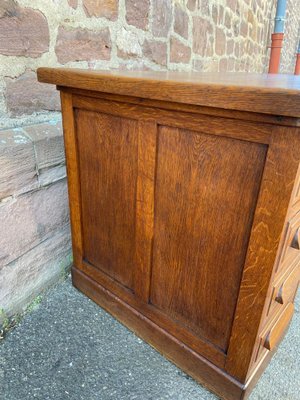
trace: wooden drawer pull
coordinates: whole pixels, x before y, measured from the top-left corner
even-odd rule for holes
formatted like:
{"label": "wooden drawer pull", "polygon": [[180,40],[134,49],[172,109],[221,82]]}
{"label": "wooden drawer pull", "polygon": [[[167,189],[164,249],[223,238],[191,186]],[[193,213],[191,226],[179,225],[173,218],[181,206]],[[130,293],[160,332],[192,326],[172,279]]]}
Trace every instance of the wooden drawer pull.
{"label": "wooden drawer pull", "polygon": [[280,304],[284,304],[285,295],[284,292],[284,283],[280,288],[278,292],[277,297],[276,296],[275,301],[279,303]]}
{"label": "wooden drawer pull", "polygon": [[299,227],[296,231],[291,244],[291,247],[295,249],[300,250],[300,229]]}
{"label": "wooden drawer pull", "polygon": [[281,316],[276,322],[270,330],[268,334],[264,343],[264,347],[269,350],[273,350],[277,345],[280,339],[284,333],[290,322],[293,315],[294,309],[294,305],[290,302],[285,309],[285,310]]}

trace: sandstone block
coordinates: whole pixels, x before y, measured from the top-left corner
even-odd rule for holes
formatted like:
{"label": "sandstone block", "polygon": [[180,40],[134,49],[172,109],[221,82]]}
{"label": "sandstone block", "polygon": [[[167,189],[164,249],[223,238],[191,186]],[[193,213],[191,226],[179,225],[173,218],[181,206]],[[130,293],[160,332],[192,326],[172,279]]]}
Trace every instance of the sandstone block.
{"label": "sandstone block", "polygon": [[96,32],[87,29],[77,28],[66,28],[61,26],[59,29],[55,50],[59,62],[63,64],[72,61],[79,61],[86,60],[84,61],[101,60],[109,60],[111,55],[111,45],[110,32],[107,27]]}
{"label": "sandstone block", "polygon": [[62,180],[48,187],[24,194],[10,201],[0,204],[0,224],[1,228],[0,239],[0,268],[16,259],[30,250],[46,239],[52,236],[55,231],[65,225],[69,220],[68,199],[66,181]]}
{"label": "sandstone block", "polygon": [[145,57],[158,64],[165,66],[167,63],[167,47],[166,43],[161,42],[157,41],[145,40],[143,46],[143,53]]}
{"label": "sandstone block", "polygon": [[64,273],[65,269],[69,266],[71,259],[71,245],[69,225],[67,224],[60,229],[55,231],[53,235],[11,263],[0,269],[0,308],[4,309],[9,316],[23,311],[26,307],[37,295],[59,279]]}
{"label": "sandstone block", "polygon": [[230,29],[231,29],[231,13],[230,15],[227,11],[225,14],[225,19],[224,23],[227,28]]}
{"label": "sandstone block", "polygon": [[36,171],[34,150],[32,142],[27,138],[22,129],[16,129],[12,130],[5,130],[0,132],[0,200],[13,194],[19,194],[36,188],[38,184]]}
{"label": "sandstone block", "polygon": [[239,58],[240,54],[240,44],[237,42],[235,42],[234,50],[234,54],[236,58]]}
{"label": "sandstone block", "polygon": [[197,1],[198,0],[188,0],[186,6],[187,4],[187,8],[191,11],[194,11],[196,7]]}
{"label": "sandstone block", "polygon": [[62,126],[60,120],[59,122],[47,123],[40,124],[24,127],[24,130],[31,139],[34,145],[38,170],[45,168],[47,168],[61,164],[63,164],[65,160],[64,147],[62,132]]}
{"label": "sandstone block", "polygon": [[126,0],[125,7],[126,5],[126,19],[127,23],[141,29],[146,30],[148,26],[149,20],[149,18],[150,0]]}
{"label": "sandstone block", "polygon": [[247,37],[248,33],[248,24],[244,21],[242,21],[240,27],[240,34],[245,38]]}
{"label": "sandstone block", "polygon": [[212,18],[215,25],[218,23],[218,6],[215,4],[213,4],[212,7]]}
{"label": "sandstone block", "polygon": [[219,65],[219,71],[221,72],[225,72],[227,71],[228,63],[226,58],[222,59],[221,58]]}
{"label": "sandstone block", "polygon": [[233,11],[235,12],[236,11],[237,1],[238,0],[227,0],[226,3],[229,8]]}
{"label": "sandstone block", "polygon": [[226,48],[227,55],[229,55],[233,54],[234,48],[235,43],[234,43],[233,39],[229,39],[231,40],[228,40],[227,45],[227,50]]}
{"label": "sandstone block", "polygon": [[210,46],[209,37],[209,35],[213,33],[213,31],[211,23],[207,20],[201,17],[197,17],[199,16],[193,18],[193,51],[197,54],[203,56],[205,55],[207,50]]}
{"label": "sandstone block", "polygon": [[224,8],[221,4],[217,5],[218,4],[213,4],[212,7],[212,15],[213,21],[215,25],[221,25],[223,24],[224,12]]}
{"label": "sandstone block", "polygon": [[167,37],[171,26],[172,18],[172,0],[153,0],[152,6],[153,8],[153,18],[152,31],[154,36],[159,37]]}
{"label": "sandstone block", "polygon": [[45,168],[39,171],[38,179],[40,187],[41,186],[45,186],[60,180],[66,177],[66,169],[65,165],[60,165],[53,167],[49,168]]}
{"label": "sandstone block", "polygon": [[188,34],[189,20],[188,14],[182,8],[179,4],[175,4],[174,15],[174,31],[186,39],[188,38]]}
{"label": "sandstone block", "polygon": [[74,9],[76,9],[78,6],[78,0],[68,0],[68,2],[69,6],[73,8]]}
{"label": "sandstone block", "polygon": [[226,42],[226,37],[224,32],[222,28],[216,28],[216,34],[215,47],[215,51],[217,55],[223,55],[225,54]]}
{"label": "sandstone block", "polygon": [[234,71],[235,61],[236,60],[232,57],[230,57],[227,61],[227,71],[231,71],[230,72]]}
{"label": "sandstone block", "polygon": [[178,40],[172,36],[170,46],[170,62],[175,63],[187,63],[190,61],[191,55],[191,49],[182,43]]}
{"label": "sandstone block", "polygon": [[38,111],[46,110],[51,111],[60,111],[60,102],[58,93],[53,85],[49,85],[37,82],[36,73],[32,71],[27,71],[16,79],[7,78],[5,79],[6,85],[6,98],[8,110],[11,114],[13,116],[32,113]]}
{"label": "sandstone block", "polygon": [[219,5],[218,12],[218,24],[221,25],[223,24],[224,18],[224,7],[221,5]]}
{"label": "sandstone block", "polygon": [[39,11],[29,8],[20,7],[14,0],[2,0],[0,3],[0,54],[11,56],[26,56],[35,58],[48,51],[49,47],[49,30],[47,21],[44,15]]}
{"label": "sandstone block", "polygon": [[84,10],[87,16],[90,17],[104,17],[111,20],[116,20],[118,15],[118,12],[119,0],[83,0],[83,4]]}

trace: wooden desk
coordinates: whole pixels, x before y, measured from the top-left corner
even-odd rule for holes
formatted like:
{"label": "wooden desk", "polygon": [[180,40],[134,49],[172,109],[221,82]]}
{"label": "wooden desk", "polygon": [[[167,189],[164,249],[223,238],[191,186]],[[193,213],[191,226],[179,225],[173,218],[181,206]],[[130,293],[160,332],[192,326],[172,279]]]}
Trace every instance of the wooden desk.
{"label": "wooden desk", "polygon": [[73,284],[197,380],[225,399],[232,400],[246,398],[280,341],[293,315],[293,303],[299,281],[300,239],[300,175],[298,171],[300,156],[300,78],[292,76],[239,74],[217,74],[89,71],[70,69],[39,68],[38,75],[39,81],[56,84],[61,93],[69,188],[74,260],[72,272]]}

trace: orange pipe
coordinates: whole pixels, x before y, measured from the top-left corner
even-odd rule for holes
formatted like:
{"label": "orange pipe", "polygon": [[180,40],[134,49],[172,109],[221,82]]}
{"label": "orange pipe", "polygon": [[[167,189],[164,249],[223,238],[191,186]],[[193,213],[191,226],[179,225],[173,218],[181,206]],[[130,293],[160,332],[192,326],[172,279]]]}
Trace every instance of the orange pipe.
{"label": "orange pipe", "polygon": [[294,74],[296,75],[300,75],[300,53],[298,53],[297,56],[296,61]]}
{"label": "orange pipe", "polygon": [[284,33],[273,33],[272,36],[271,53],[270,55],[269,70],[268,72],[272,74],[276,74],[279,72],[280,60],[281,52],[283,41]]}

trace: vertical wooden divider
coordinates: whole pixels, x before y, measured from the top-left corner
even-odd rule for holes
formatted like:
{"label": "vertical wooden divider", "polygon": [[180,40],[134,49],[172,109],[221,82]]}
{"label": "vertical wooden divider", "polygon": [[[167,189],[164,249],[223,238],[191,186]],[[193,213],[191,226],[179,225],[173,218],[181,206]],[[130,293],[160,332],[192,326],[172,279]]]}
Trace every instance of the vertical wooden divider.
{"label": "vertical wooden divider", "polygon": [[154,198],[155,176],[157,136],[157,124],[154,122],[139,121],[138,138],[138,168],[137,183],[136,206],[136,239],[135,258],[136,270],[134,280],[134,290],[136,295],[144,302],[148,303],[150,291],[151,270],[152,256],[152,249],[154,221]]}
{"label": "vertical wooden divider", "polygon": [[63,120],[63,125],[65,148],[68,186],[70,213],[72,236],[74,266],[80,269],[83,255],[83,245],[81,223],[81,200],[78,153],[73,109],[72,94],[61,91],[61,100]]}

